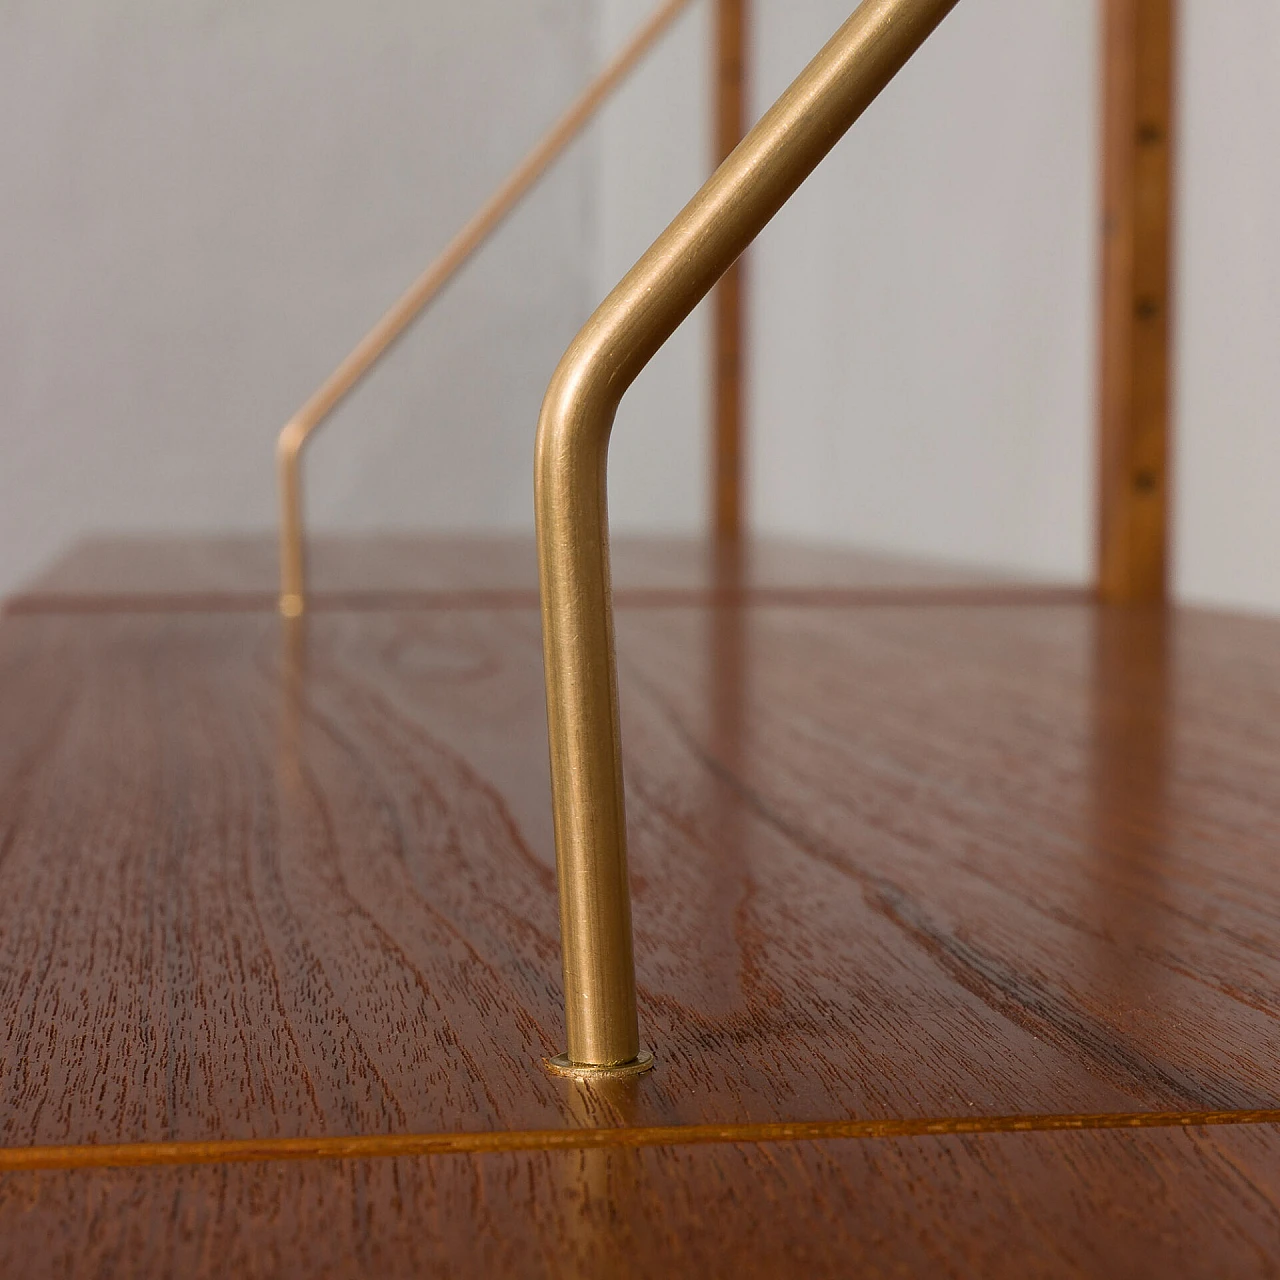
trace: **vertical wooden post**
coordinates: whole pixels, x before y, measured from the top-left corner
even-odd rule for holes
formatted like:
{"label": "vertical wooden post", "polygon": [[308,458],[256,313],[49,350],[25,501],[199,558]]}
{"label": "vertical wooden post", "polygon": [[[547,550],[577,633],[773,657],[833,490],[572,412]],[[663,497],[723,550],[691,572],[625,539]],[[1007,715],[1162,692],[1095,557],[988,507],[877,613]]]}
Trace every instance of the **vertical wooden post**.
{"label": "vertical wooden post", "polygon": [[[743,533],[743,375],[744,341],[743,268],[740,260],[729,269],[716,288],[713,301],[713,395],[712,522],[716,543],[736,542]],[[714,60],[715,160],[717,165],[738,145],[746,130],[747,0],[715,0]]]}
{"label": "vertical wooden post", "polygon": [[1098,586],[1101,599],[1118,602],[1161,601],[1166,595],[1168,574],[1171,237],[1175,0],[1103,0],[1103,163],[1101,349],[1099,425]]}

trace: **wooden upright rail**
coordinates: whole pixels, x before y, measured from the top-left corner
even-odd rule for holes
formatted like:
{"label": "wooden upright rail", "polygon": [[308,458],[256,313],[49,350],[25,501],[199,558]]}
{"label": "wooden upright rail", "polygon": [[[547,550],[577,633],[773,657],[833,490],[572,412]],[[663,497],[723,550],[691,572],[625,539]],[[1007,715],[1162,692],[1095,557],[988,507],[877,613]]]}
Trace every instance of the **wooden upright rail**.
{"label": "wooden upright rail", "polygon": [[1166,597],[1168,576],[1171,241],[1173,94],[1176,0],[1103,0],[1103,218],[1099,443],[1098,586],[1101,599],[1114,602],[1159,602]]}
{"label": "wooden upright rail", "polygon": [[[722,277],[714,292],[713,347],[712,528],[716,543],[737,543],[744,531],[743,472],[745,328],[743,286],[743,265],[740,259]],[[747,73],[749,0],[715,0],[714,68],[715,164],[720,165],[741,141],[747,125]]]}

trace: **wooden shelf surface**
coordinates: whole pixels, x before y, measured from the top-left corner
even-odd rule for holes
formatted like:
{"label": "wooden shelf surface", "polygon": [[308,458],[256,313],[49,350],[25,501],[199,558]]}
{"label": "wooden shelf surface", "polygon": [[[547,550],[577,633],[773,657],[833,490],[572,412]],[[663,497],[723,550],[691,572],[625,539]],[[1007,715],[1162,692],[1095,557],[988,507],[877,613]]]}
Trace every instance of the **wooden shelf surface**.
{"label": "wooden shelf surface", "polygon": [[0,1178],[0,1272],[37,1280],[72,1275],[298,1277],[308,1278],[527,1277],[533,1280],[644,1280],[657,1274],[774,1280],[797,1276],[1080,1277],[1274,1277],[1280,1198],[1280,1148],[1273,1131],[1247,1128],[1204,1132],[1035,1134],[909,1140],[627,1150],[13,1174]]}
{"label": "wooden shelf surface", "polygon": [[[687,599],[620,598],[618,628],[642,1030],[660,1065],[644,1079],[588,1089],[544,1074],[538,1059],[563,1047],[538,616],[531,604],[329,609],[290,629],[267,610],[170,609],[48,591],[0,619],[0,1142],[7,1151],[46,1145],[560,1130],[849,1120],[1269,1111],[1280,1107],[1280,623],[1200,612],[1145,609],[901,583],[912,595],[721,598],[689,579]],[[409,1273],[432,1258],[445,1274],[474,1274],[480,1237],[493,1244],[487,1274],[548,1274],[615,1253],[640,1273],[664,1264],[762,1276],[810,1258],[818,1274],[846,1274],[851,1259],[943,1274],[1044,1274],[1141,1274],[1177,1227],[1206,1274],[1264,1274],[1279,1234],[1274,1125],[1252,1123],[1186,1131],[996,1134],[498,1153],[376,1160],[0,1173],[0,1252],[55,1231],[86,1275],[125,1255],[186,1275],[230,1257],[308,1259],[298,1274]]]}

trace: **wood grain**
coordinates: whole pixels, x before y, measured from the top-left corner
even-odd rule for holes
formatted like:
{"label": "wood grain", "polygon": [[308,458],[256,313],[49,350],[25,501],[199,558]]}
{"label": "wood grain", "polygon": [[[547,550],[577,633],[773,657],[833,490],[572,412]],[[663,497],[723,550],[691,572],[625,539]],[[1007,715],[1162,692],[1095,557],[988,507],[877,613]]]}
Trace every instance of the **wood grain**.
{"label": "wood grain", "polygon": [[945,1277],[1271,1277],[1280,1274],[1280,1138],[1273,1128],[1203,1132],[1066,1134],[683,1148],[11,1175],[0,1177],[0,1273],[37,1279],[80,1276],[403,1277],[651,1277],[656,1275],[742,1277],[927,1275]]}
{"label": "wood grain", "polygon": [[19,615],[0,622],[0,1008],[0,1141],[16,1144],[1082,1111],[1266,1108],[1280,1100],[1279,876],[1272,855],[1280,829],[1277,624],[1261,621],[1080,606],[622,609],[619,634],[643,1030],[661,1065],[642,1081],[585,1091],[542,1074],[537,1062],[562,1036],[538,627],[532,610],[317,616],[290,649],[275,618],[256,615]]}
{"label": "wood grain", "polygon": [[1102,598],[1115,602],[1161,600],[1166,593],[1168,572],[1170,351],[1174,41],[1174,0],[1104,0],[1103,14],[1102,259],[1101,263],[1098,574]]}
{"label": "wood grain", "polygon": [[[856,1058],[873,1049],[877,1022],[914,1025],[920,1060],[945,1062],[999,1043],[981,1095],[957,1092],[956,1103],[983,1108],[1006,1086],[1026,1101],[1046,1091],[1061,1099],[1104,1087],[1182,1107],[1274,1097],[1278,1082],[1269,1065],[1279,1047],[1275,927],[1280,901],[1266,871],[1280,830],[1274,781],[1280,756],[1275,675],[1262,675],[1277,624],[1201,614],[1067,608],[928,614],[890,609],[838,616],[758,609],[745,612],[734,753],[721,774],[741,805],[845,881],[844,892],[792,896],[792,943],[770,929],[762,973],[791,945],[810,958],[811,970],[779,984],[780,1027],[801,1025],[804,1007],[840,1012]],[[655,794],[712,844],[712,817],[675,770],[650,786],[661,731],[648,729],[662,715],[712,771],[721,757],[698,726],[697,692],[710,657],[692,661],[694,623],[631,613],[624,622],[629,674],[654,709],[648,718],[631,712],[632,788]],[[869,958],[857,979],[828,970],[829,960],[848,951],[856,884],[861,908],[933,971],[906,967],[875,1000]],[[997,1042],[981,1034],[967,1051],[937,1032],[965,1001],[948,983],[942,1023],[928,993],[943,975],[975,1000],[975,1017],[996,1011],[1006,1024]],[[1057,1083],[1033,1083],[1032,1058],[1047,1067],[1055,1050],[1076,1063]],[[868,1081],[895,1069],[867,1055],[858,1075]]]}

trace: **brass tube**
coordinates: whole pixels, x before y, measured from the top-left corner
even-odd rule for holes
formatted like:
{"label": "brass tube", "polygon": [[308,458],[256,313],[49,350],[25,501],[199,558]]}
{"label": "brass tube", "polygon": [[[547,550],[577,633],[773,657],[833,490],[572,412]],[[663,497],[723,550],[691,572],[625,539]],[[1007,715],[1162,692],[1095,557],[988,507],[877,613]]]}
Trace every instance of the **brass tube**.
{"label": "brass tube", "polygon": [[665,0],[603,69],[439,255],[358,344],[279,433],[276,453],[280,501],[281,613],[288,617],[299,616],[305,605],[305,558],[300,469],[301,452],[311,434],[377,363],[413,321],[489,237],[684,9],[692,0]]}
{"label": "brass tube", "polygon": [[535,495],[568,1050],[548,1065],[577,1074],[645,1068],[637,1021],[607,529],[606,465],[609,434],[620,399],[641,369],[953,7],[958,0],[865,0],[593,314],[569,348],[551,379],[541,412],[536,441]]}

